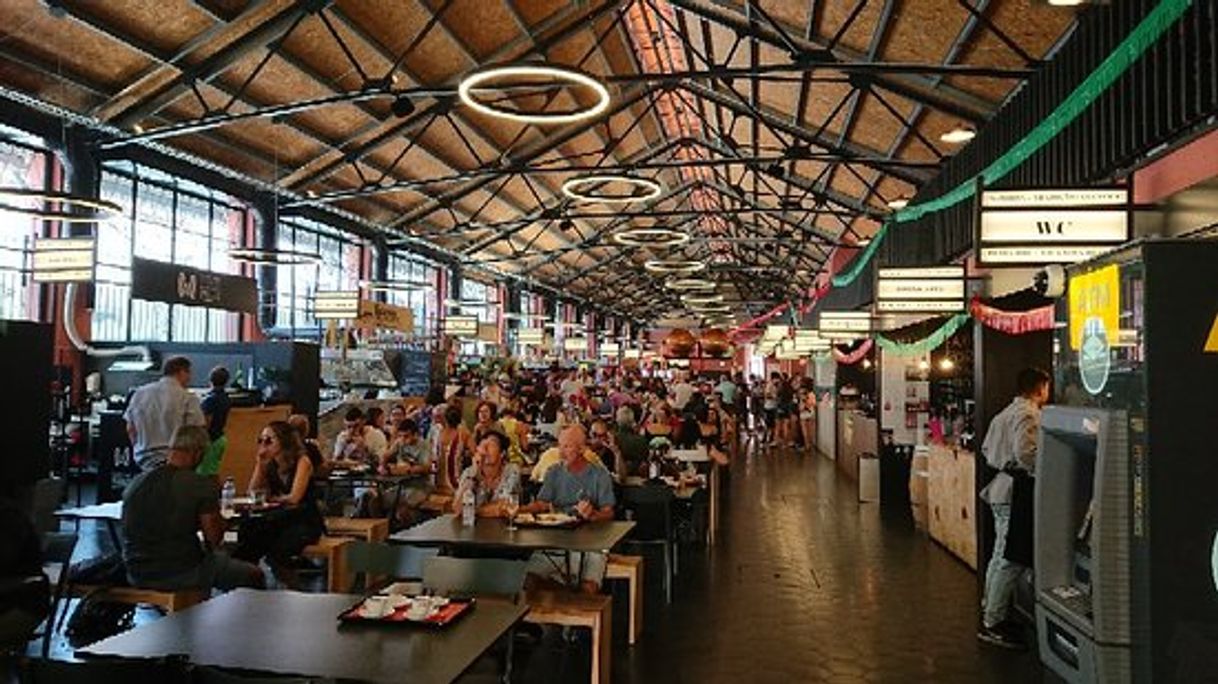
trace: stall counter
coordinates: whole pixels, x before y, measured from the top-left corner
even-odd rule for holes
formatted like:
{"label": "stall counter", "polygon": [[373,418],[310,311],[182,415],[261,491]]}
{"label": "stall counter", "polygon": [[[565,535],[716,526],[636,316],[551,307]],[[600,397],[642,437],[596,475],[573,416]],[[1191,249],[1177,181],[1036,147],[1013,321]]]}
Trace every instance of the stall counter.
{"label": "stall counter", "polygon": [[976,523],[975,517],[976,511],[975,456],[973,452],[948,445],[934,444],[929,447],[927,495],[929,535],[972,569],[977,570]]}

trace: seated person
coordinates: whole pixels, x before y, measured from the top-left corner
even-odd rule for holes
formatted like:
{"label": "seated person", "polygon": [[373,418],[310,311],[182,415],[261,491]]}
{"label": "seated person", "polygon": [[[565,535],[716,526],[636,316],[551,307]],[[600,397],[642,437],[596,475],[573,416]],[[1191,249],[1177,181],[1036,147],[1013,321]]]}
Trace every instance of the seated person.
{"label": "seated person", "polygon": [[516,464],[508,463],[506,458],[509,445],[509,439],[501,433],[492,431],[486,433],[477,444],[474,463],[463,471],[452,505],[454,514],[461,514],[466,491],[474,491],[476,512],[478,517],[506,517],[506,505],[513,495],[518,503],[520,494],[520,475]]}
{"label": "seated person", "polygon": [[475,445],[485,436],[485,434],[491,431],[504,432],[503,428],[498,422],[498,412],[496,404],[488,401],[480,401],[476,410],[476,422],[472,432]]}
{"label": "seated person", "polygon": [[308,415],[300,413],[293,414],[288,417],[288,423],[297,430],[307,456],[313,463],[315,470],[320,470],[322,466],[322,455],[316,439],[310,437],[311,427],[311,423]]}
{"label": "seated person", "polygon": [[249,485],[249,491],[265,493],[268,503],[280,503],[283,507],[244,520],[240,530],[238,547],[234,556],[253,563],[265,559],[278,580],[292,588],[296,583],[291,561],[299,556],[305,547],[316,542],[324,531],[324,522],[318,506],[313,480],[314,466],[306,454],[297,430],[284,421],[272,421],[262,432],[258,440],[257,460]]}
{"label": "seated person", "polygon": [[550,469],[562,462],[564,458],[562,454],[564,435],[568,441],[575,439],[572,432],[568,432],[573,428],[579,428],[579,432],[585,452],[585,459],[598,466],[605,468],[599,457],[594,451],[586,448],[586,434],[581,426],[574,424],[566,428],[559,434],[558,445],[547,450],[541,455],[531,471],[530,479],[534,482],[540,483],[544,481],[545,476]]}
{"label": "seated person", "polygon": [[650,455],[649,450],[648,439],[639,433],[635,420],[635,414],[631,407],[624,405],[617,412],[617,421],[616,440],[624,462],[625,472],[629,474],[646,474],[646,464]]}
{"label": "seated person", "polygon": [[396,499],[397,507],[392,512],[399,522],[406,523],[414,519],[416,509],[425,501],[432,490],[432,484],[428,476],[431,472],[432,454],[428,443],[421,439],[417,423],[411,419],[402,419],[394,430],[395,436],[379,460],[378,473],[385,476],[416,476],[407,483],[402,485],[400,496],[396,486],[380,487],[378,500],[372,506],[382,512],[392,510]]}
{"label": "seated person", "polygon": [[345,428],[336,438],[332,459],[342,464],[350,464],[355,463],[373,465],[387,447],[387,441],[383,432],[366,424],[364,413],[357,407],[353,407],[345,414]]}
{"label": "seated person", "polygon": [[[520,509],[525,512],[538,513],[561,511],[591,522],[613,520],[615,503],[612,478],[604,467],[594,464],[587,459],[586,434],[581,426],[573,425],[565,429],[559,438],[562,461],[547,471],[536,501]],[[539,552],[534,554],[529,566],[529,573],[542,579],[566,584],[563,577],[579,574],[583,590],[595,594],[604,576],[607,554],[578,552],[558,554]]]}
{"label": "seated person", "polygon": [[219,488],[215,477],[202,475],[195,472],[210,442],[206,429],[198,426],[182,426],[173,434],[167,463],[134,478],[123,495],[124,560],[132,586],[158,590],[260,588],[264,585],[263,573],[256,565],[231,558],[219,550],[226,525],[220,513]]}
{"label": "seated person", "polygon": [[615,435],[610,430],[606,421],[598,418],[591,423],[588,434],[589,449],[597,455],[603,465],[610,470],[615,479],[626,474],[624,460],[620,448],[615,439]]}

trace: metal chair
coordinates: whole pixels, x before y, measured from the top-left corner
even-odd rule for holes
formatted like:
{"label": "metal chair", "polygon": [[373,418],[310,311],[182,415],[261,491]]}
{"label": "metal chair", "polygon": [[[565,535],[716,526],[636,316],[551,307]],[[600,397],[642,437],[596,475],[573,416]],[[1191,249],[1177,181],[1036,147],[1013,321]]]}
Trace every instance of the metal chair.
{"label": "metal chair", "polygon": [[44,571],[54,584],[50,609],[42,636],[42,657],[49,657],[50,642],[55,630],[57,619],[61,606],[65,613],[67,609],[66,590],[71,560],[78,540],[77,535],[65,533],[49,533],[43,535],[42,545],[43,549],[43,563]]}
{"label": "metal chair", "polygon": [[363,575],[364,585],[368,589],[375,585],[371,578],[387,577],[396,580],[414,580],[422,578],[425,561],[436,556],[439,550],[408,546],[403,546],[361,541],[353,541],[345,546],[347,556],[346,567],[349,573]]}
{"label": "metal chair", "polygon": [[437,556],[423,559],[423,589],[439,594],[466,596],[484,596],[505,598],[517,602],[523,589],[528,561],[490,558],[458,558]]}
{"label": "metal chair", "polygon": [[623,544],[642,547],[657,546],[661,547],[664,563],[664,587],[666,602],[671,604],[672,590],[672,577],[675,571],[677,550],[674,540],[673,516],[672,512],[674,495],[671,489],[663,485],[647,483],[639,486],[623,487],[621,506],[626,518],[635,521],[635,526]]}

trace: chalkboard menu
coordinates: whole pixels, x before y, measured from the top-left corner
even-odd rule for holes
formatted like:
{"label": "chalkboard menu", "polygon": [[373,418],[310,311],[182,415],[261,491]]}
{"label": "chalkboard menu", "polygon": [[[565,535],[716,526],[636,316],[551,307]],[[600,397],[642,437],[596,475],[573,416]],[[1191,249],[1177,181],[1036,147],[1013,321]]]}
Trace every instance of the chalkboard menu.
{"label": "chalkboard menu", "polygon": [[401,367],[400,385],[403,396],[426,396],[430,388],[432,367],[432,352],[420,350],[403,350],[401,354],[400,369]]}

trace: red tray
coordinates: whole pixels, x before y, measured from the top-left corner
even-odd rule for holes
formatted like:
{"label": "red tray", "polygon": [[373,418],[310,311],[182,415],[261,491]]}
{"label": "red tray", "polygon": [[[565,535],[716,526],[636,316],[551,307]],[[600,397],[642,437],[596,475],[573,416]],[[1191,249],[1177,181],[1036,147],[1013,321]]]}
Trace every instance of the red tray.
{"label": "red tray", "polygon": [[341,622],[349,624],[379,624],[408,625],[439,629],[449,626],[473,609],[475,603],[475,599],[451,599],[448,604],[442,607],[426,619],[422,620],[413,620],[407,617],[408,604],[380,618],[370,618],[362,616],[359,612],[359,608],[363,605],[365,599],[362,599],[342,613],[338,618]]}

